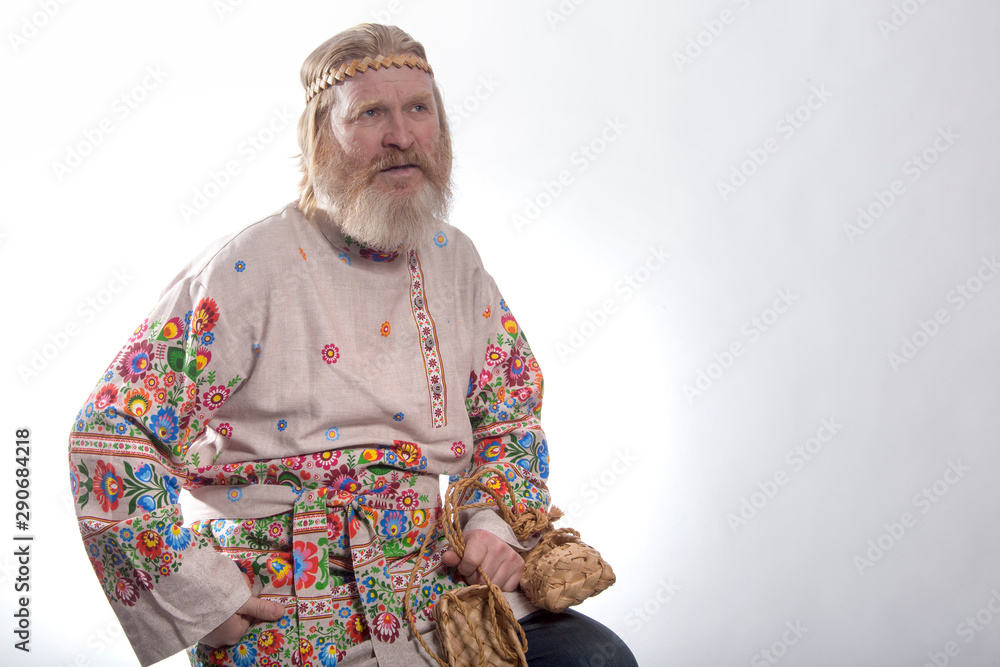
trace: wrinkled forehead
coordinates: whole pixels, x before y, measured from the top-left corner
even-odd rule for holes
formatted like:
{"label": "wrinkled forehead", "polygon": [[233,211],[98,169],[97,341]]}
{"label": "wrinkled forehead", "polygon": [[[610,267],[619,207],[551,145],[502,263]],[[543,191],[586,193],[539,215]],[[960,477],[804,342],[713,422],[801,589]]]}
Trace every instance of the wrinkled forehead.
{"label": "wrinkled forehead", "polygon": [[434,81],[429,74],[421,70],[404,67],[365,71],[356,75],[335,86],[335,104],[350,108],[370,104],[405,104],[415,102],[433,102]]}

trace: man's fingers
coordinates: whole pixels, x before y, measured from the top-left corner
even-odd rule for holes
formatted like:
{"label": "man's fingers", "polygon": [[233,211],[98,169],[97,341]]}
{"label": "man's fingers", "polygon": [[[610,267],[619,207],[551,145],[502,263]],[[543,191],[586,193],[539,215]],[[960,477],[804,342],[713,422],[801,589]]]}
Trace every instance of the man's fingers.
{"label": "man's fingers", "polygon": [[461,558],[454,551],[448,550],[442,557],[444,564],[450,567],[456,567],[457,571],[471,584],[484,583],[477,570],[481,569],[490,580],[504,591],[514,591],[519,584],[524,566],[523,558],[512,548],[499,538],[485,531],[475,530],[468,533],[464,554]]}
{"label": "man's fingers", "polygon": [[524,567],[524,560],[515,551],[510,558],[506,559],[496,575],[496,584],[504,591],[508,592],[516,590],[519,584]]}
{"label": "man's fingers", "polygon": [[487,555],[487,549],[484,543],[470,538],[467,542],[463,557],[457,567],[458,571],[465,577],[470,580],[476,574],[477,570],[482,564]]}
{"label": "man's fingers", "polygon": [[265,600],[252,596],[231,616],[213,631],[201,639],[201,643],[214,647],[230,646],[239,642],[250,627],[252,620],[271,621],[277,621],[285,614],[284,606],[279,603]]}
{"label": "man's fingers", "polygon": [[284,615],[285,611],[284,606],[276,602],[263,600],[257,597],[253,596],[236,612],[241,615],[265,621],[275,621],[280,619]]}

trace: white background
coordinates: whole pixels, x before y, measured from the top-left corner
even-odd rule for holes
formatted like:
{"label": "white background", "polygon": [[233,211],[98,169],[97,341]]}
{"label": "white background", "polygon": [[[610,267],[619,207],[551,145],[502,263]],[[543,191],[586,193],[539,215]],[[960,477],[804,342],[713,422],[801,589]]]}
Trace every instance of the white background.
{"label": "white background", "polygon": [[[67,2],[15,0],[0,9],[2,77],[0,272],[3,282],[3,470],[13,469],[15,428],[32,429],[31,654],[14,651],[13,474],[0,478],[4,526],[0,533],[0,663],[41,666],[137,664],[89,568],[70,507],[65,443],[74,416],[106,365],[178,269],[208,243],[272,212],[297,194],[295,122],[303,104],[298,69],[313,47],[345,27],[370,19],[399,24],[424,43],[453,120],[456,160],[455,223],[470,234],[527,332],[547,377],[544,423],[551,449],[553,498],[618,571],[617,585],[581,607],[626,639],[642,665],[961,665],[1000,665],[1000,567],[997,529],[1000,284],[993,265],[998,254],[1000,6],[991,0],[677,1],[416,2]],[[232,160],[240,170],[218,189],[211,178]],[[859,207],[873,214],[859,225]]]}

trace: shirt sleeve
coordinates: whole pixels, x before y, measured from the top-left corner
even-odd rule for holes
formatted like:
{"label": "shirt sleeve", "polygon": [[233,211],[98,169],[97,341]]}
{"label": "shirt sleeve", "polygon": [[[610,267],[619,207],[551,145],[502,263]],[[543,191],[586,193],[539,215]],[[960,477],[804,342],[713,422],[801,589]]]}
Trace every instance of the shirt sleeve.
{"label": "shirt sleeve", "polygon": [[[497,492],[513,511],[521,512],[529,508],[548,510],[550,502],[546,481],[549,470],[548,446],[540,423],[543,389],[543,376],[522,329],[492,281],[482,303],[480,330],[480,355],[470,375],[466,406],[473,429],[473,450],[471,466],[465,475],[485,484]],[[535,540],[518,542],[493,511],[473,513],[465,524],[465,530],[480,528],[493,532],[518,549],[530,549]],[[474,503],[486,500],[478,490],[463,501]]]}
{"label": "shirt sleeve", "polygon": [[197,281],[183,279],[169,290],[116,356],[78,414],[69,443],[70,473],[81,534],[87,554],[103,589],[142,665],[150,664],[186,648],[226,620],[249,598],[250,592],[236,564],[184,525],[178,497],[186,482],[190,448],[218,410],[252,371],[253,347],[245,338],[238,305],[210,292]]}

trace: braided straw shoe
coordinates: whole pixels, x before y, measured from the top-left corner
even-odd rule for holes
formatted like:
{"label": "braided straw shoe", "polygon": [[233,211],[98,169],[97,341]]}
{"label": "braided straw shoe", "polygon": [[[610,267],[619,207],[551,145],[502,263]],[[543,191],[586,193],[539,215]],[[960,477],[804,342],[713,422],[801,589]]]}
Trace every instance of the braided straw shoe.
{"label": "braided straw shoe", "polygon": [[[520,585],[528,599],[538,607],[557,613],[603,591],[616,581],[613,571],[596,550],[582,542],[578,532],[569,528],[553,529],[551,524],[564,514],[554,506],[548,515],[538,509],[522,512],[516,517],[494,490],[475,480],[465,479],[451,484],[447,491],[443,511],[439,521],[452,549],[461,557],[465,547],[458,510],[493,507],[511,527],[517,539],[523,541],[541,532],[540,541],[527,553]],[[443,667],[527,667],[524,655],[528,649],[526,639],[501,590],[488,579],[480,567],[479,572],[485,584],[467,586],[449,591],[440,598],[434,608],[436,623],[435,634],[444,654],[444,659],[439,658],[416,632],[414,615],[409,605],[409,592],[413,583],[412,573],[406,592],[407,617],[411,630],[430,655]],[[496,504],[484,502],[462,505],[457,501],[461,493],[471,487],[490,496]],[[424,549],[431,540],[425,540],[413,572],[417,571]]]}
{"label": "braided straw shoe", "polygon": [[[520,584],[527,598],[535,605],[552,612],[559,612],[605,590],[615,582],[615,575],[610,565],[602,558],[597,550],[581,541],[579,532],[569,528],[562,528],[546,532],[539,542],[525,557],[525,565]],[[563,513],[554,507],[549,521],[556,521]]]}

